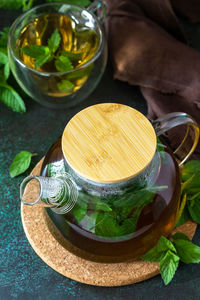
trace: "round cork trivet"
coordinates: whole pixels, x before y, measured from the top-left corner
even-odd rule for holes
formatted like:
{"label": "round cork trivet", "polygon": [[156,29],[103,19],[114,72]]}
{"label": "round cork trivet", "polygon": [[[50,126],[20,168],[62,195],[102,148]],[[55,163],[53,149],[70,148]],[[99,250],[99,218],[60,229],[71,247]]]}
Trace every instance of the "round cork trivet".
{"label": "round cork trivet", "polygon": [[[21,215],[23,227],[28,240],[35,251],[44,262],[56,271],[65,276],[74,280],[84,283],[97,286],[119,286],[131,284],[145,280],[159,274],[159,267],[157,263],[151,263],[139,260],[135,261],[118,263],[100,263],[84,259],[77,256],[62,246],[62,235],[57,233],[57,238],[55,238],[55,234],[49,230],[49,225],[47,221],[49,219],[43,207],[37,206],[30,207],[22,204],[21,207]],[[193,236],[197,226],[195,222],[189,221],[175,230],[180,231],[188,235],[191,240]],[[26,191],[27,195],[34,196],[34,193],[37,193],[37,186],[33,184]],[[32,171],[32,174],[39,175],[42,162],[42,159]]]}
{"label": "round cork trivet", "polygon": [[141,173],[150,163],[155,155],[157,140],[154,128],[148,119],[140,112],[129,106],[115,103],[101,103],[86,108],[79,112],[69,121],[64,130],[62,137],[62,149],[65,159],[71,168],[77,173],[83,177],[95,182],[104,183],[114,183],[128,180]]}

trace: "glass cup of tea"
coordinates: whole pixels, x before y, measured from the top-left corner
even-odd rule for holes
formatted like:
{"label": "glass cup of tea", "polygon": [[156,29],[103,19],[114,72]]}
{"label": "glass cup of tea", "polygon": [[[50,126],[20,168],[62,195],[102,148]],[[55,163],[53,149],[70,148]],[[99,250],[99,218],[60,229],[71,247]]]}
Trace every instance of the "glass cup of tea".
{"label": "glass cup of tea", "polygon": [[[99,82],[105,69],[107,61],[107,45],[102,24],[105,16],[106,7],[104,3],[100,1],[94,1],[87,9],[75,5],[64,3],[53,3],[37,6],[33,8],[17,18],[11,27],[8,40],[8,52],[11,68],[15,78],[23,90],[32,98],[46,107],[60,109],[74,106],[86,98],[95,88]],[[97,17],[95,13],[97,10],[101,12],[101,16]]]}

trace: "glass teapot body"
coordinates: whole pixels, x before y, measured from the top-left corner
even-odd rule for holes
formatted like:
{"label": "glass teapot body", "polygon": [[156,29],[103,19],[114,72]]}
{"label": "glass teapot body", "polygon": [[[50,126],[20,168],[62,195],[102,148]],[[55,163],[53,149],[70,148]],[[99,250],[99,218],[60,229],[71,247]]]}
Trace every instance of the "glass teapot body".
{"label": "glass teapot body", "polygon": [[[174,155],[168,147],[156,138],[155,149],[147,147],[151,154],[148,164],[141,168],[141,162],[139,165],[140,171],[131,176],[122,169],[124,180],[119,179],[115,165],[107,173],[101,167],[102,177],[97,173],[91,172],[92,166],[90,161],[90,168],[78,169],[85,162],[71,163],[76,156],[75,152],[81,150],[83,141],[78,135],[78,147],[74,146],[72,151],[70,150],[71,142],[74,137],[70,135],[67,146],[62,136],[50,149],[45,157],[42,167],[40,177],[35,176],[34,178],[39,181],[41,193],[35,203],[42,203],[50,207],[46,209],[47,222],[53,223],[55,237],[61,233],[64,246],[78,255],[88,259],[105,262],[113,262],[129,260],[138,258],[156,244],[161,235],[168,236],[175,224],[180,195],[180,181],[179,166],[188,154],[192,152],[198,139],[198,131],[194,121],[189,119],[190,130],[187,131],[185,139]],[[181,122],[185,124],[189,117],[184,114],[172,115],[156,120],[153,125],[155,132],[162,133]],[[93,157],[95,164],[95,171],[97,167],[96,163],[102,165],[102,161]],[[188,135],[194,135],[193,141],[189,147]],[[119,104],[107,104],[112,111]],[[76,119],[74,124],[83,131],[82,120],[79,127]],[[26,178],[22,185],[31,180],[33,176]],[[130,166],[133,161],[129,161],[128,168],[132,170]],[[87,156],[83,155],[83,159],[89,161]],[[105,142],[105,133],[101,142]],[[111,145],[109,140],[107,144],[109,149]],[[115,180],[110,180],[110,173]],[[92,175],[96,180],[90,180]],[[114,139],[117,134],[114,130]],[[23,195],[23,186],[20,193]],[[145,160],[147,155],[144,150]],[[99,136],[95,129],[95,135]],[[45,182],[44,178],[50,181]],[[32,204],[27,202],[24,204]]]}
{"label": "glass teapot body", "polygon": [[[94,187],[90,182],[80,185],[80,181],[73,178],[78,190],[78,196],[77,201],[74,207],[69,213],[63,214],[58,214],[55,207],[46,209],[47,217],[47,223],[50,225],[54,224],[56,231],[53,231],[56,238],[60,231],[62,238],[62,244],[68,249],[78,255],[87,259],[105,262],[123,261],[138,258],[149,249],[155,245],[161,235],[167,236],[171,232],[175,222],[177,210],[179,204],[180,188],[180,180],[179,167],[170,150],[166,147],[160,158],[159,174],[155,177],[155,181],[153,185],[149,186],[149,189],[136,187],[134,180],[125,183],[114,188],[113,186],[97,185]],[[43,163],[41,174],[43,176],[55,176],[57,172],[59,176],[68,170],[66,164],[61,148],[61,140],[58,140],[52,147],[47,154]],[[71,244],[76,247],[71,247]]]}

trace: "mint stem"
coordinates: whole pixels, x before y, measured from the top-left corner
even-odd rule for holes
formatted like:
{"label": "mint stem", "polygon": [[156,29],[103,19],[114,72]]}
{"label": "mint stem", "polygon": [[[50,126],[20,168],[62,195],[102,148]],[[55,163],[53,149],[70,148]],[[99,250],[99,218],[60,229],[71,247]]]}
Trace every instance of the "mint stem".
{"label": "mint stem", "polygon": [[28,4],[24,4],[24,9],[22,10],[26,11],[30,9],[32,7],[34,0],[29,0]]}

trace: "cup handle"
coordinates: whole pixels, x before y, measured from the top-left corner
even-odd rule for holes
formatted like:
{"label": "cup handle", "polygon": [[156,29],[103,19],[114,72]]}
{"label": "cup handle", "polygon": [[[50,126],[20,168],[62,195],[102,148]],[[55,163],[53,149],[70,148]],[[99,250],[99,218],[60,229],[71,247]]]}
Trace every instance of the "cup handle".
{"label": "cup handle", "polygon": [[153,121],[152,124],[158,137],[171,129],[181,125],[187,125],[187,129],[184,137],[182,141],[175,151],[174,150],[174,155],[180,167],[188,158],[189,158],[195,149],[198,143],[199,137],[199,128],[197,124],[193,118],[187,114],[185,113],[177,112],[173,112],[175,113],[170,113]]}
{"label": "cup handle", "polygon": [[103,21],[105,20],[107,7],[105,2],[101,0],[96,0],[94,1],[86,8],[89,12],[94,13],[98,10],[100,11],[98,18],[101,23],[105,22]]}

